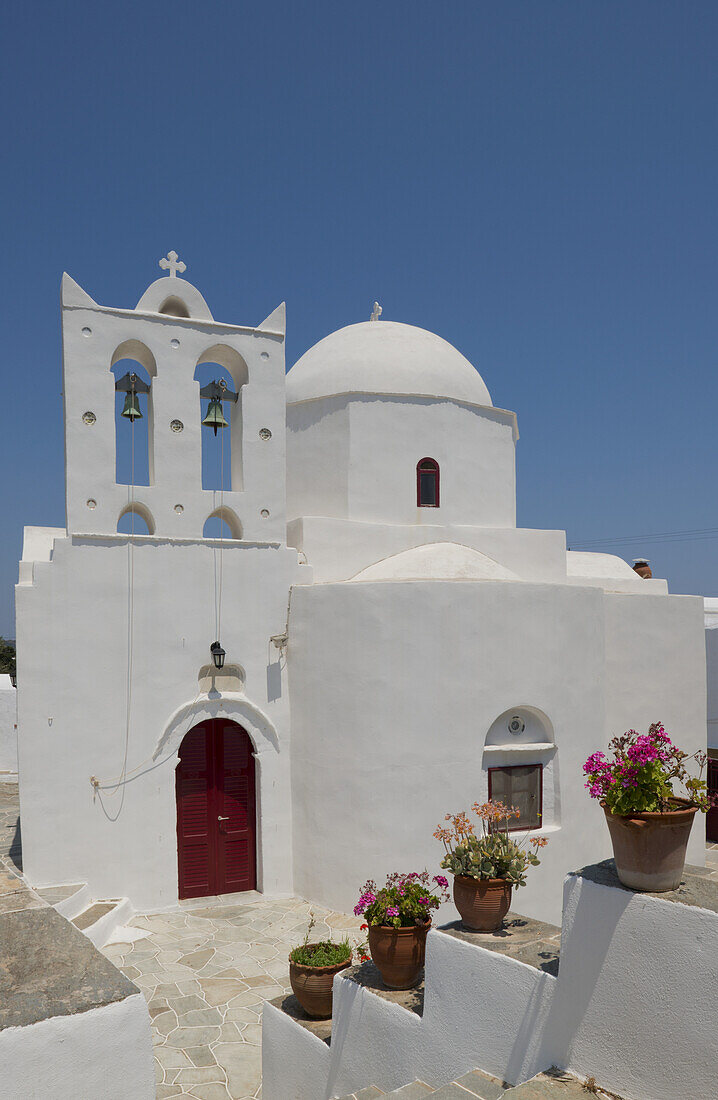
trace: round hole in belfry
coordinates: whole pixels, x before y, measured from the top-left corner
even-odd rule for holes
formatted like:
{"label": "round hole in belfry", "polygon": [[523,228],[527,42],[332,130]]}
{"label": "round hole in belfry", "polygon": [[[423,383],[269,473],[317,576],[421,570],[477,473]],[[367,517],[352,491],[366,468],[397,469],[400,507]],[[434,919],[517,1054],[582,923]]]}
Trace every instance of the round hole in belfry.
{"label": "round hole in belfry", "polygon": [[178,348],[180,345],[180,341],[177,339],[172,339],[170,342],[170,346],[174,349]]}
{"label": "round hole in belfry", "polygon": [[174,506],[174,511],[179,515],[181,515],[184,511],[184,506],[179,503]]}
{"label": "round hole in belfry", "polygon": [[89,338],[92,334],[92,332],[91,328],[86,326],[82,328],[82,335],[87,338]]}
{"label": "round hole in belfry", "polygon": [[90,410],[83,412],[82,420],[85,424],[90,426],[95,424],[96,420],[96,415]]}
{"label": "round hole in belfry", "polygon": [[265,351],[261,353],[261,358],[266,360],[267,359],[269,358],[269,353]]}
{"label": "round hole in belfry", "polygon": [[266,428],[259,429],[259,435],[262,440],[268,440],[272,438],[272,433],[270,429]]}
{"label": "round hole in belfry", "polygon": [[92,510],[92,509],[96,508],[97,503],[95,499],[91,498],[89,499],[88,499],[86,503],[88,508]]}
{"label": "round hole in belfry", "polygon": [[184,426],[182,421],[178,419],[174,419],[170,421],[170,427],[173,432],[178,433],[182,431]]}
{"label": "round hole in belfry", "polygon": [[268,509],[262,509],[260,514],[262,518],[268,518],[270,514]]}

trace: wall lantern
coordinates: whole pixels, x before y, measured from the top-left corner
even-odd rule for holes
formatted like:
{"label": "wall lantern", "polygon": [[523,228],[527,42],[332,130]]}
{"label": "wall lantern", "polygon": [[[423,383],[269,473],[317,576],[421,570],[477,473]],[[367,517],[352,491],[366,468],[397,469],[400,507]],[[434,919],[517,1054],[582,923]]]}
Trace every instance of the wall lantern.
{"label": "wall lantern", "polygon": [[219,641],[215,641],[210,647],[210,651],[212,655],[215,666],[217,670],[221,670],[223,667],[226,654]]}

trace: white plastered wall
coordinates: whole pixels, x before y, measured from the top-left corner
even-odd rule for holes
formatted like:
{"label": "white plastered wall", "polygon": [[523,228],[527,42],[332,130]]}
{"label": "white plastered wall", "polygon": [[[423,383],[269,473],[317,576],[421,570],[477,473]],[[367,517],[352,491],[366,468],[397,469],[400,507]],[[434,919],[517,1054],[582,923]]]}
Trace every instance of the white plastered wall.
{"label": "white plastered wall", "polygon": [[707,689],[707,743],[709,748],[718,751],[718,598],[704,599]]}
{"label": "white plastered wall", "polygon": [[[17,586],[21,798],[25,871],[33,885],[87,881],[95,897],[128,896],[137,908],[159,908],[177,902],[175,770],[181,737],[191,726],[208,717],[228,717],[243,725],[253,741],[258,765],[258,869],[260,889],[274,893],[291,892],[291,795],[289,775],[289,712],[286,675],[270,636],[285,630],[289,586],[299,576],[295,552],[279,546],[232,543],[224,544],[222,634],[227,666],[241,666],[245,691],[209,692],[198,676],[210,660],[209,646],[216,636],[215,579],[219,550],[218,541],[138,537],[131,552],[128,536],[57,538],[52,561],[34,563],[34,583]],[[122,773],[126,729],[128,640],[128,573],[130,552],[134,574],[134,625],[132,693],[126,766],[131,778],[123,793],[94,795],[91,775],[108,785]]]}
{"label": "white plastered wall", "polygon": [[2,1100],[97,1100],[153,1100],[156,1094],[150,1023],[145,997],[137,993],[119,1002],[73,1015],[53,1017],[25,1027],[11,1027],[0,1031],[0,1064],[2,1068]]}
{"label": "white plastered wall", "polygon": [[0,773],[5,772],[15,776],[17,772],[17,692],[8,674],[0,674]]}
{"label": "white plastered wall", "polygon": [[[516,418],[512,412],[450,400],[422,397],[354,394],[318,399],[287,406],[287,451],[290,474],[288,478],[288,518],[316,515],[379,523],[419,524],[458,523],[490,527],[515,527],[515,460]],[[427,456],[436,460],[440,467],[440,508],[416,508],[416,464]]]}
{"label": "white plastered wall", "polygon": [[[350,910],[366,877],[381,880],[389,870],[438,869],[443,848],[431,835],[446,813],[465,809],[488,796],[488,768],[496,763],[545,763],[546,847],[513,904],[518,911],[557,923],[561,913],[561,883],[568,869],[610,856],[610,843],[601,811],[584,790],[582,766],[588,755],[644,717],[633,702],[640,697],[690,751],[699,747],[703,688],[702,630],[697,628],[695,598],[612,596],[594,588],[491,581],[453,582],[430,581],[314,585],[294,588],[290,624],[289,669],[292,699],[295,883],[299,893],[342,911]],[[541,751],[535,760],[484,753],[485,736],[498,716],[517,706],[537,708],[549,721],[557,748]],[[640,682],[624,655],[625,642],[612,639],[622,630],[624,639],[641,638],[650,672]],[[693,862],[701,862],[698,839],[692,850]],[[656,604],[651,615],[643,605]]]}

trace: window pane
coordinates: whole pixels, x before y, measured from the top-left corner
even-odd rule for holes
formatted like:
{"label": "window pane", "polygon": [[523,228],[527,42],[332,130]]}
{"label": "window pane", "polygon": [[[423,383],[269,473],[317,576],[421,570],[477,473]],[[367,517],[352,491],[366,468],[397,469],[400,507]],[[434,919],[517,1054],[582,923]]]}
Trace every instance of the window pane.
{"label": "window pane", "polygon": [[490,773],[490,796],[492,800],[502,802],[510,808],[514,808],[520,811],[520,817],[511,819],[510,829],[528,829],[540,827],[541,787],[542,769],[540,765],[529,765],[492,769]]}
{"label": "window pane", "polygon": [[419,502],[420,506],[436,506],[436,475],[435,471],[426,471],[420,470],[419,475]]}

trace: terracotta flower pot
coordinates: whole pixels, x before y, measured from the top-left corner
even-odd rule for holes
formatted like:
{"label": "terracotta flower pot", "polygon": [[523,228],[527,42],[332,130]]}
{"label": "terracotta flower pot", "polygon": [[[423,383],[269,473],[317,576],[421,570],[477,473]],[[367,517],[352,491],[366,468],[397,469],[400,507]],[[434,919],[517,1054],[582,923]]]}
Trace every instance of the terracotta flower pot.
{"label": "terracotta flower pot", "polygon": [[488,879],[480,880],[468,876],[454,875],[453,898],[462,920],[463,925],[470,930],[485,932],[497,930],[501,925],[510,907],[513,884],[505,879]]}
{"label": "terracotta flower pot", "polygon": [[332,989],[334,976],[351,965],[351,954],[346,960],[330,966],[316,967],[296,963],[289,957],[289,973],[291,987],[300,1004],[308,1016],[317,1019],[326,1019],[332,1016]]}
{"label": "terracotta flower pot", "polygon": [[687,844],[697,808],[686,799],[674,798],[676,809],[665,812],[645,812],[622,816],[612,814],[602,803],[612,842],[617,873],[620,880],[625,886],[638,891],[663,892],[676,889],[680,883],[684,867]]}
{"label": "terracotta flower pot", "polygon": [[431,926],[430,918],[425,924],[396,928],[384,925],[370,925],[368,932],[369,947],[372,959],[379,970],[384,983],[388,989],[409,989],[418,982],[425,959],[426,936]]}

